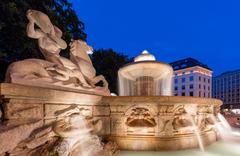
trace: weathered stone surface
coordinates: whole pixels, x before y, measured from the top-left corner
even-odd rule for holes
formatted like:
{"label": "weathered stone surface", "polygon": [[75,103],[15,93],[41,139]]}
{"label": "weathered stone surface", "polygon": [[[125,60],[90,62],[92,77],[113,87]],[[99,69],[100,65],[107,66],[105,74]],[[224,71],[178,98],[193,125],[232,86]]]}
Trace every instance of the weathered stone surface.
{"label": "weathered stone surface", "polygon": [[[100,95],[89,94],[89,92],[84,93],[69,89],[65,90],[48,89],[44,88],[34,87],[12,84],[2,83],[0,86],[0,92],[4,100],[3,104],[5,112],[4,119],[43,119],[45,124],[52,123],[58,119],[63,118],[69,114],[74,112],[78,113],[80,112],[83,116],[87,116],[92,117],[93,115],[93,106],[98,106],[96,105],[103,106],[99,108],[107,108],[107,106],[101,103],[102,96]],[[109,116],[109,113],[105,115]]]}
{"label": "weathered stone surface", "polygon": [[[110,108],[111,128],[110,138],[118,143],[119,149],[132,150],[173,150],[198,147],[198,142],[195,136],[195,133],[192,127],[194,126],[192,122],[196,125],[204,139],[204,144],[209,144],[217,140],[217,136],[215,130],[212,129],[212,123],[208,122],[207,117],[214,115],[222,103],[220,100],[212,99],[195,98],[187,97],[156,96],[120,96],[116,97],[103,97],[102,103],[109,104]],[[174,143],[175,147],[171,147]],[[183,142],[190,142],[184,144]]]}
{"label": "weathered stone surface", "polygon": [[8,120],[10,121],[5,121],[0,127],[0,154],[5,152],[9,152],[13,150],[18,144],[29,136],[33,130],[42,126],[43,125],[43,121],[42,120],[38,121],[30,121]]}
{"label": "weathered stone surface", "polygon": [[110,114],[110,110],[109,106],[94,106],[93,109],[93,115],[96,116],[109,116]]}
{"label": "weathered stone surface", "polygon": [[7,98],[13,99],[38,100],[40,104],[40,102],[61,104],[70,104],[89,105],[93,105],[98,104],[100,100],[101,102],[102,94],[95,94],[94,92],[77,90],[73,89],[66,88],[64,89],[53,89],[38,87],[34,87],[23,85],[5,83],[1,83],[0,86],[0,94],[4,96],[4,99],[9,99]]}
{"label": "weathered stone surface", "polygon": [[[174,137],[164,138],[153,136],[143,136],[145,137],[132,135],[130,136],[119,136],[121,137],[116,136],[112,136],[111,139],[115,140],[118,145],[120,149],[131,150],[135,150],[139,151],[150,150],[154,151],[161,150],[165,150],[169,151],[185,149],[193,148],[197,148],[199,146],[197,140],[193,134],[188,134],[190,135],[182,135],[178,137]],[[217,141],[217,136],[215,132],[211,131],[210,131],[203,134],[201,134],[202,140],[203,138],[203,143],[205,146],[213,142]]]}
{"label": "weathered stone surface", "polygon": [[[204,139],[204,144],[209,144],[217,140],[217,136],[215,132],[212,128],[213,123],[209,120],[210,115],[214,115],[218,112],[221,101],[213,99],[208,99],[181,97],[124,97],[102,97],[102,95],[90,94],[87,92],[80,92],[67,89],[63,90],[49,89],[37,87],[31,87],[13,84],[1,84],[0,90],[3,100],[4,107],[7,112],[6,118],[10,116],[12,121],[17,121],[17,117],[24,119],[35,118],[35,113],[38,118],[42,118],[44,126],[49,125],[53,127],[53,131],[57,136],[61,136],[68,143],[70,148],[68,152],[78,153],[83,147],[78,140],[82,140],[80,132],[87,133],[83,136],[91,137],[88,132],[99,135],[105,140],[109,139],[117,143],[120,149],[137,150],[172,150],[189,148],[198,146],[196,138],[193,130],[191,121],[194,121]],[[43,153],[48,152],[48,145],[54,136],[51,130],[48,134],[48,129],[41,129],[39,133],[33,127],[34,131],[29,139],[21,139],[16,142],[14,147],[7,149],[17,154],[22,153],[35,153],[39,151]],[[86,126],[77,120],[80,117],[82,121],[87,122]],[[30,106],[34,106],[35,111],[30,112],[31,108]],[[59,145],[60,151],[65,147]],[[4,146],[9,145],[5,141]],[[173,143],[176,147],[170,147]],[[10,125],[6,126],[11,130]],[[58,128],[55,127],[58,122]],[[183,141],[187,141],[184,145]],[[75,148],[75,144],[79,148]],[[10,107],[15,105],[15,108]],[[76,120],[73,116],[77,117]],[[82,131],[84,129],[87,131]]]}
{"label": "weathered stone surface", "polygon": [[[36,87],[32,87],[14,84],[8,84],[4,83],[0,85],[0,92],[5,112],[4,119],[11,119],[3,125],[0,125],[0,140],[5,140],[0,142],[0,153],[7,151],[13,155],[27,155],[36,154],[39,150],[43,153],[49,152],[48,149],[43,150],[42,148],[50,148],[50,143],[56,133],[50,130],[54,123],[62,119],[66,119],[72,114],[77,114],[88,120],[92,119],[101,121],[101,127],[93,121],[93,126],[87,128],[99,129],[96,132],[104,136],[106,133],[110,134],[110,127],[106,126],[101,130],[103,126],[102,123],[109,125],[109,107],[105,104],[101,104],[102,95],[92,94],[88,92],[77,91],[70,89],[61,90]],[[41,119],[41,124],[24,122],[25,120],[29,121],[28,119],[34,120],[37,119]],[[103,113],[99,112],[93,114],[93,107],[104,109]],[[7,141],[10,139],[14,140],[11,144]],[[106,106],[108,109],[108,114],[102,114],[106,113]],[[45,126],[50,126],[49,128],[45,128]],[[73,131],[69,133],[74,133]]]}
{"label": "weathered stone surface", "polygon": [[94,117],[94,120],[100,120],[101,122],[101,129],[96,133],[101,136],[109,135],[111,133],[110,124],[110,120],[109,116],[107,117]]}
{"label": "weathered stone surface", "polygon": [[43,104],[41,101],[35,100],[31,100],[14,99],[10,99],[8,102],[3,105],[5,112],[5,116],[4,114],[5,119],[43,119]]}
{"label": "weathered stone surface", "polygon": [[[62,118],[68,114],[70,113],[71,114],[75,112],[78,113],[80,112],[83,116],[92,116],[92,106],[81,105],[71,104],[72,105],[66,104],[68,105],[60,104],[51,104],[47,103],[49,104],[45,104],[44,110],[45,114],[44,113],[45,117],[43,118],[47,119]],[[65,112],[69,111],[68,112],[68,113]],[[70,111],[72,112],[69,112]]]}

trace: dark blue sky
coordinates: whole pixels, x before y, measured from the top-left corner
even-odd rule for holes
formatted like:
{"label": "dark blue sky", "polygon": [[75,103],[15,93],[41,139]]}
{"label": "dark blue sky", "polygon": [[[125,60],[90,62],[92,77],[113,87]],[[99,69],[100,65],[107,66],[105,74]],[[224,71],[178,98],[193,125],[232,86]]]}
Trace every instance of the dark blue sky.
{"label": "dark blue sky", "polygon": [[85,31],[88,35],[87,42],[96,49],[101,48],[111,48],[118,52],[128,55],[131,57],[138,55],[142,50],[146,49],[151,53],[155,55],[159,61],[170,62],[187,57],[192,57],[197,59],[206,64],[214,70],[214,76],[225,71],[232,70],[240,68],[240,0],[70,0],[80,19],[85,23],[86,27]]}

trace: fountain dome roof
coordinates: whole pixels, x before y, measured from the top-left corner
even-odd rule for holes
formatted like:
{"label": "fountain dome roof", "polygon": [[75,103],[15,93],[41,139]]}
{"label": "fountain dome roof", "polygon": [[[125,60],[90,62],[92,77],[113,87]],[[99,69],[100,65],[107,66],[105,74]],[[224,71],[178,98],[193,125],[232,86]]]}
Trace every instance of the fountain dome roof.
{"label": "fountain dome roof", "polygon": [[155,56],[151,54],[146,50],[144,50],[141,54],[134,58],[134,62],[145,61],[156,61],[156,60]]}
{"label": "fountain dome roof", "polygon": [[160,79],[165,77],[169,74],[172,74],[173,72],[173,71],[172,67],[168,64],[162,62],[156,61],[156,60],[155,56],[149,53],[148,51],[144,50],[141,54],[134,58],[134,62],[127,64],[121,68],[120,68],[118,72],[119,76],[125,78],[129,80],[135,80],[140,77],[146,76],[151,77],[156,80],[156,79]]}

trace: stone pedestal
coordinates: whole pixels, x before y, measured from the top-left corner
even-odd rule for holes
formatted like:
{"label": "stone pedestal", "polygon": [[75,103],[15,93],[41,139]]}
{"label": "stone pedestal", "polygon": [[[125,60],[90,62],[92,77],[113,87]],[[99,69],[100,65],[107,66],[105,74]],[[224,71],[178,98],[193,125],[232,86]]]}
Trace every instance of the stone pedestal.
{"label": "stone pedestal", "polygon": [[[81,110],[81,116],[101,121],[102,125],[96,133],[108,141],[116,142],[120,150],[177,150],[197,147],[199,146],[197,138],[192,127],[194,122],[199,130],[199,135],[202,136],[203,142],[206,145],[216,141],[218,139],[212,118],[216,116],[222,103],[220,100],[189,97],[155,96],[106,96],[90,92],[68,89],[57,89],[34,87],[4,83],[0,85],[1,105],[4,111],[3,116],[4,121],[0,124],[0,155],[6,153],[13,153],[19,156],[19,151],[23,152],[22,148],[29,148],[29,153],[33,149],[37,152],[47,152],[41,149],[49,149],[49,145],[54,145],[54,133],[52,133],[55,122],[69,117],[69,113]],[[80,129],[75,129],[76,133]],[[27,153],[21,153],[23,156]],[[63,126],[60,123],[59,127]]]}

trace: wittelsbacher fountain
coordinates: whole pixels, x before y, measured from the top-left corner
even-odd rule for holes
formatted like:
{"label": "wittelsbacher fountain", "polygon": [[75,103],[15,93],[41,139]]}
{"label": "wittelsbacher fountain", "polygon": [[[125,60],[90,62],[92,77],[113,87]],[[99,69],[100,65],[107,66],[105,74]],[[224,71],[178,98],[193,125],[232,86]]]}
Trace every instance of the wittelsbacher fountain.
{"label": "wittelsbacher fountain", "polygon": [[[28,59],[12,63],[8,68],[6,75],[5,83],[0,84],[0,155],[44,156],[48,155],[71,156],[115,156],[119,154],[124,156],[159,155],[169,156],[182,155],[191,155],[236,156],[240,155],[238,142],[239,132],[231,128],[219,111],[222,102],[218,99],[186,97],[177,97],[171,96],[171,81],[173,70],[168,64],[156,61],[155,57],[146,51],[136,57],[134,62],[126,65],[119,70],[119,90],[120,96],[110,96],[107,82],[102,75],[97,76],[89,55],[93,50],[86,42],[79,40],[73,40],[70,45],[69,59],[59,56],[61,49],[65,49],[68,44],[61,38],[62,33],[57,26],[53,25],[47,15],[37,10],[28,10],[27,15],[28,21],[27,28],[27,35],[32,38],[37,39],[41,52],[46,59]],[[100,80],[102,85],[97,85]]]}

